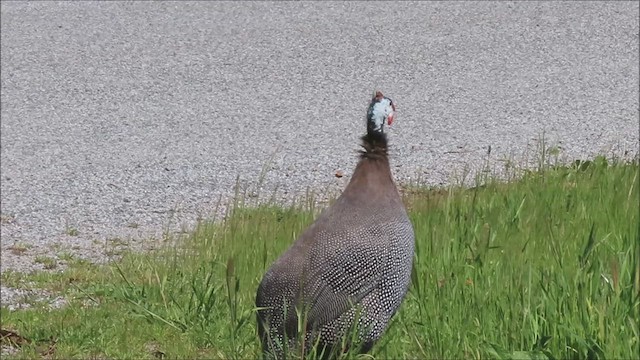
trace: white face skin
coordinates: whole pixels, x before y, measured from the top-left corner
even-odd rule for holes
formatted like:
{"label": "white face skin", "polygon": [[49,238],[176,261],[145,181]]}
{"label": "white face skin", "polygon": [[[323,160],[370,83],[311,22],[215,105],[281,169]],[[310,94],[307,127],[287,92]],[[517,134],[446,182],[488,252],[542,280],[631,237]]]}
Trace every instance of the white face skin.
{"label": "white face skin", "polygon": [[373,107],[371,119],[375,125],[374,130],[377,131],[381,131],[384,124],[387,120],[393,113],[393,108],[391,104],[391,100],[387,98],[383,98],[383,99],[376,103]]}

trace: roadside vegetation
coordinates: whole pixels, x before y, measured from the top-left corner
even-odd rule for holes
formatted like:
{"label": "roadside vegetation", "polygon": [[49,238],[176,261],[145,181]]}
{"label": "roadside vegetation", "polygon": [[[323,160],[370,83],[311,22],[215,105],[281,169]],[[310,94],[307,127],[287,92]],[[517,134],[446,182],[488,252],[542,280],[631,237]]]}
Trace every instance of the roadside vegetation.
{"label": "roadside vegetation", "polygon": [[[513,181],[496,181],[489,175],[477,179],[475,185],[432,189],[414,185],[402,190],[416,232],[416,253],[410,291],[382,340],[374,348],[371,355],[376,358],[498,359],[575,359],[634,358],[640,353],[640,185],[638,161],[611,161],[601,157],[567,166],[540,165],[535,171],[513,169]],[[260,347],[256,332],[254,301],[256,288],[265,270],[315,218],[319,210],[308,197],[287,207],[271,205],[247,207],[237,198],[225,222],[202,222],[187,241],[150,254],[128,253],[118,262],[97,266],[73,258],[65,271],[28,274],[2,272],[3,286],[39,288],[64,297],[66,305],[52,310],[47,303],[34,298],[27,309],[11,311],[2,306],[3,345],[15,351],[3,353],[3,358],[207,358],[244,359],[260,357]]]}

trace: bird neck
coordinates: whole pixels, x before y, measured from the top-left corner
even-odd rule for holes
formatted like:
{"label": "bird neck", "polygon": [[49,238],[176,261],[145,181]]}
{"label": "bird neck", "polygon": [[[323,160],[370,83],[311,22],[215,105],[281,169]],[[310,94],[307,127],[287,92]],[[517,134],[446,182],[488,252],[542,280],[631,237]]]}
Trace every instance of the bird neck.
{"label": "bird neck", "polygon": [[374,132],[370,132],[362,138],[362,145],[363,149],[360,153],[360,160],[355,169],[351,179],[344,193],[354,192],[359,193],[366,192],[375,197],[375,194],[384,194],[384,189],[390,186],[395,189],[395,185],[391,173],[387,152],[387,139],[385,133]]}
{"label": "bird neck", "polygon": [[368,131],[366,135],[361,138],[363,150],[361,150],[360,155],[361,160],[368,159],[374,160],[376,159],[385,160],[388,164],[388,157],[387,153],[388,149],[388,145],[387,136],[383,132],[375,131]]}

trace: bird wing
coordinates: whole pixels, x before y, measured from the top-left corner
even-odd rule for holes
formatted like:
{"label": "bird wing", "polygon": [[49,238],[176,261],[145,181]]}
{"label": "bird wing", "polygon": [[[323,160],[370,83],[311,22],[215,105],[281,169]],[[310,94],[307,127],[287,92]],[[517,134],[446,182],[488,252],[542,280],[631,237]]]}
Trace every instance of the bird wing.
{"label": "bird wing", "polygon": [[339,317],[353,307],[378,286],[389,260],[389,251],[390,242],[387,234],[382,231],[382,227],[378,225],[345,229],[325,229],[315,235],[323,241],[318,242],[311,254],[307,291],[308,297],[306,302],[308,306],[307,323],[313,328],[317,328]]}

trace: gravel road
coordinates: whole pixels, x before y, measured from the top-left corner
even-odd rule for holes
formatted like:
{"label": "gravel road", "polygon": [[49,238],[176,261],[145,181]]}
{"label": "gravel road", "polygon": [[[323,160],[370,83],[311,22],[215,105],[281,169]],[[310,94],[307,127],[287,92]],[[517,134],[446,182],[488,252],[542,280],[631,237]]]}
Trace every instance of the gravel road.
{"label": "gravel road", "polygon": [[[343,188],[355,166],[359,137],[363,133],[365,108],[374,89],[380,89],[398,103],[399,113],[391,132],[393,172],[400,183],[420,180],[430,185],[447,184],[466,167],[477,170],[491,145],[491,160],[499,165],[501,159],[525,157],[544,133],[549,144],[561,147],[561,156],[569,160],[603,154],[638,156],[639,82],[639,2],[610,2],[426,2],[282,3],[254,2],[2,2],[1,11],[1,226],[2,270],[27,271],[43,267],[34,257],[48,255],[63,263],[69,253],[96,261],[104,260],[110,244],[132,248],[157,243],[164,233],[186,230],[198,219],[213,216],[218,201],[232,196],[237,177],[241,188],[269,195],[276,187],[278,199],[288,199],[309,189],[324,191]],[[343,179],[333,176],[337,170],[345,171]]]}

